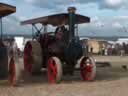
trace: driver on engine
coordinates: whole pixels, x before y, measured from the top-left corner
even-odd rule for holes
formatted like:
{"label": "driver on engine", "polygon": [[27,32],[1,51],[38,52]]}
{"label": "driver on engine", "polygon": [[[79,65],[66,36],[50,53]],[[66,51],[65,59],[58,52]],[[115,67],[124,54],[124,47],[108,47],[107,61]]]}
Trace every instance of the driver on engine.
{"label": "driver on engine", "polygon": [[55,31],[55,37],[60,40],[63,38],[64,34],[64,33],[66,30],[65,26],[63,25],[61,25],[57,27]]}

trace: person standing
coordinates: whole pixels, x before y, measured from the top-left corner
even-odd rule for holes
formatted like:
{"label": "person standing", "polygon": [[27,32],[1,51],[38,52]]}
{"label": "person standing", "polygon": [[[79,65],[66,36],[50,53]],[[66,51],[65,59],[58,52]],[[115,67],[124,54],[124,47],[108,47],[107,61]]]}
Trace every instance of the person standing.
{"label": "person standing", "polygon": [[92,55],[93,53],[93,47],[91,45],[91,49],[90,50]]}

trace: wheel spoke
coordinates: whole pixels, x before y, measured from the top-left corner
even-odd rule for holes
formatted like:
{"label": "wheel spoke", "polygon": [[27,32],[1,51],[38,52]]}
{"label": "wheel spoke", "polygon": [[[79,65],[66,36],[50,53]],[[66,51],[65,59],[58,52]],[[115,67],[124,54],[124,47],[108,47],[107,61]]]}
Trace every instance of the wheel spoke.
{"label": "wheel spoke", "polygon": [[32,47],[30,43],[31,42],[28,42],[25,47],[24,52],[24,64],[25,70],[31,73],[32,71],[31,57],[32,56],[31,52],[32,54]]}
{"label": "wheel spoke", "polygon": [[53,74],[56,79],[57,71],[57,70],[55,66],[53,69]]}
{"label": "wheel spoke", "polygon": [[50,68],[51,66],[51,74],[56,77],[57,71],[56,62],[53,60],[51,60],[50,63],[51,63]]}
{"label": "wheel spoke", "polygon": [[9,80],[12,85],[15,84],[16,78],[16,70],[15,63],[13,58],[11,58],[9,65]]}

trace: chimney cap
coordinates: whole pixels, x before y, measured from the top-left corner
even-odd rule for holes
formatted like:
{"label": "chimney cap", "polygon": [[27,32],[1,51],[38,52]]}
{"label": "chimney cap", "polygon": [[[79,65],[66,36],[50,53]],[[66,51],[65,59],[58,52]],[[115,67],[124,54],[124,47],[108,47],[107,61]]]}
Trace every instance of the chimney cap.
{"label": "chimney cap", "polygon": [[68,7],[68,12],[71,13],[75,13],[76,12],[76,8],[74,7]]}

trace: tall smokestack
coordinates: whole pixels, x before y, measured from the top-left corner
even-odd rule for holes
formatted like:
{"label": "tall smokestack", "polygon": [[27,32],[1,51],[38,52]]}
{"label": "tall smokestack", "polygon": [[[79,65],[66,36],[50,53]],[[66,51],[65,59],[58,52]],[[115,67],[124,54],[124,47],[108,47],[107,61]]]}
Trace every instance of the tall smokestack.
{"label": "tall smokestack", "polygon": [[69,23],[69,40],[72,40],[75,36],[75,30],[76,16],[75,17],[76,8],[74,7],[70,7],[68,8],[69,18],[68,23],[69,21],[68,25]]}

